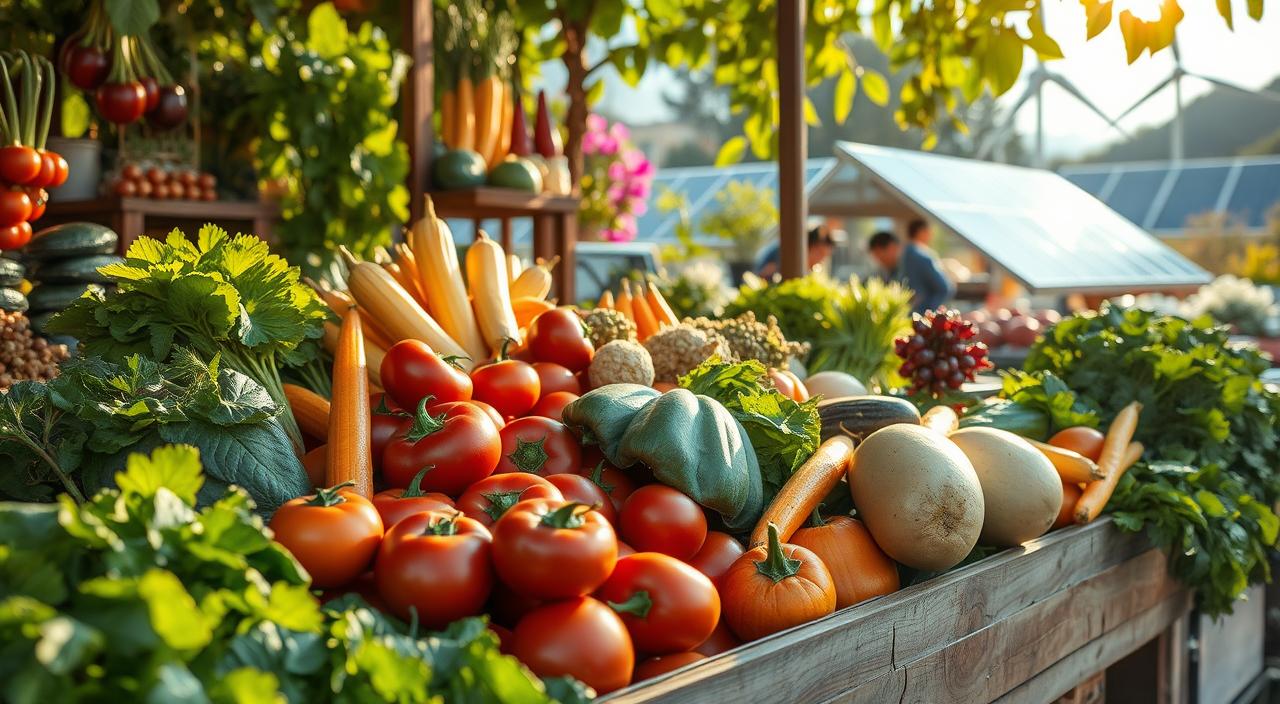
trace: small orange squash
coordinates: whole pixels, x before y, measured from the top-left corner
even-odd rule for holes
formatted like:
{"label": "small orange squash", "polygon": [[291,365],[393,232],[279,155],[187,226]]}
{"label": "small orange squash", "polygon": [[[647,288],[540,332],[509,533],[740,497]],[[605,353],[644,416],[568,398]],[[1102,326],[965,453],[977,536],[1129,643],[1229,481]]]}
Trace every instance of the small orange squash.
{"label": "small orange squash", "polygon": [[805,547],[780,542],[777,527],[769,525],[767,544],[754,547],[735,561],[721,581],[722,618],[736,636],[746,641],[756,640],[777,632],[821,618],[834,612],[837,600],[835,586],[830,573],[820,558]]}
{"label": "small orange squash", "polygon": [[818,526],[801,528],[791,537],[791,543],[808,549],[821,559],[832,576],[836,590],[836,608],[841,609],[873,597],[898,591],[900,585],[899,574],[895,563],[879,547],[861,522],[847,516],[824,518],[816,516]]}

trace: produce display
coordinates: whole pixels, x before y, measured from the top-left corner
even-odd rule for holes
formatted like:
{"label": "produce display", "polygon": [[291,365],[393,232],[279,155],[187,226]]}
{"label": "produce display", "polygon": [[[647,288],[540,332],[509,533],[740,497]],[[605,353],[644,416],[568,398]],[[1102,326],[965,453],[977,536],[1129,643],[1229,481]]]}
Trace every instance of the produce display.
{"label": "produce display", "polygon": [[69,307],[86,292],[102,293],[111,282],[109,277],[99,272],[99,268],[123,262],[115,253],[118,245],[118,235],[111,229],[94,223],[74,222],[50,227],[37,232],[21,253],[30,270],[28,277],[33,286],[27,295],[29,316],[38,333],[44,333],[48,322],[54,315]]}
{"label": "produce display", "polygon": [[1023,349],[1031,347],[1041,333],[1061,320],[1061,316],[1056,310],[1048,309],[1029,311],[1005,308],[980,308],[964,313],[962,317],[976,326],[977,330],[976,340],[992,349],[1004,347]]}
{"label": "produce display", "polygon": [[[215,700],[242,680],[292,699],[586,701],[834,613],[1055,530],[1112,515],[1122,530],[1147,530],[1210,612],[1224,611],[1263,570],[1280,523],[1267,507],[1280,496],[1276,420],[1280,397],[1261,386],[1262,358],[1227,345],[1226,332],[1178,319],[1110,308],[1061,321],[1031,349],[1025,370],[1007,373],[1001,395],[978,403],[956,387],[987,364],[977,325],[945,310],[902,321],[892,287],[808,280],[781,294],[747,291],[752,306],[728,317],[679,319],[650,282],[626,281],[589,310],[548,302],[554,261],[523,267],[483,232],[462,252],[429,203],[402,243],[365,261],[344,250],[345,280],[311,281],[254,239],[204,227],[196,238],[138,239],[123,260],[96,270],[112,290],[89,292],[51,320],[49,329],[79,338],[81,357],[63,362],[57,378],[19,382],[0,400],[0,452],[18,464],[0,485],[4,496],[58,507],[0,507],[0,532],[40,533],[30,548],[0,555],[0,571],[42,564],[60,588],[27,581],[0,594],[23,615],[12,663],[52,696],[74,685],[126,698],[162,691],[169,671]],[[119,601],[156,638],[132,646],[135,659],[103,647],[122,622],[93,615]],[[61,617],[82,625],[81,642],[56,668],[42,657],[42,629]],[[816,318],[793,324],[779,314],[829,285],[839,289]],[[875,327],[855,332],[872,353],[855,365],[823,337],[854,334],[854,319]],[[136,554],[112,572],[111,533]],[[799,357],[834,365],[805,379]],[[895,393],[871,395],[851,368]],[[74,571],[61,561],[74,543],[84,565]]]}
{"label": "produce display", "polygon": [[44,216],[48,198],[46,189],[62,185],[68,177],[68,164],[62,156],[45,148],[51,123],[56,89],[56,76],[51,62],[46,58],[19,51],[15,53],[0,52],[0,250],[19,249],[29,242],[33,233],[32,223]]}
{"label": "produce display", "polygon": [[213,174],[175,165],[145,162],[128,162],[121,165],[116,174],[107,176],[103,183],[104,190],[122,197],[152,198],[158,200],[170,199],[174,200],[211,201],[218,199],[216,178]]}

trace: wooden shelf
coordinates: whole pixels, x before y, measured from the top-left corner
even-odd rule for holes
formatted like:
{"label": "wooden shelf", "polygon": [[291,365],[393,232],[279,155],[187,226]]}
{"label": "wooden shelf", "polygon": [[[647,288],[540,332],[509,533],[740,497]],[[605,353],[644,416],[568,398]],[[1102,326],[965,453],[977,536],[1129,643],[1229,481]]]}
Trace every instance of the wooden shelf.
{"label": "wooden shelf", "polygon": [[78,220],[96,222],[114,229],[120,236],[120,246],[122,253],[132,241],[145,234],[163,235],[176,226],[193,235],[195,229],[207,223],[214,223],[230,231],[252,233],[269,240],[280,211],[275,203],[252,201],[212,201],[177,199],[158,199],[114,196],[106,196],[90,200],[59,202],[50,202],[44,216],[37,224],[37,228]]}
{"label": "wooden shelf", "polygon": [[575,303],[574,278],[576,263],[574,254],[577,238],[577,219],[581,201],[578,197],[533,194],[513,189],[486,187],[471,189],[434,192],[430,193],[437,215],[443,218],[459,218],[472,220],[476,230],[481,229],[482,221],[496,219],[501,221],[501,241],[505,251],[512,251],[512,218],[530,217],[533,222],[533,253],[535,258],[549,259],[559,255],[561,262],[552,273],[556,298],[563,303]]}

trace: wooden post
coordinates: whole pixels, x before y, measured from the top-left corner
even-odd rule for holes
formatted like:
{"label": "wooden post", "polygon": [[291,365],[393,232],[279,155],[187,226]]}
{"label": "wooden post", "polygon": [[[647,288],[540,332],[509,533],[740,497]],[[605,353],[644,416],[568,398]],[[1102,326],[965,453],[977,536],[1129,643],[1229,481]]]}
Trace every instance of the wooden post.
{"label": "wooden post", "polygon": [[807,209],[804,172],[807,152],[807,130],[803,114],[806,83],[804,49],[805,0],[780,0],[778,4],[777,37],[778,54],[777,59],[780,111],[780,120],[778,133],[780,270],[784,278],[800,277],[807,273],[807,243],[805,224]]}
{"label": "wooden post", "polygon": [[433,44],[432,3],[425,0],[412,0],[403,4],[404,49],[412,61],[403,88],[403,104],[402,133],[408,146],[409,160],[408,188],[410,193],[411,220],[416,220],[422,216],[424,208],[423,196],[428,188],[434,135],[433,130],[434,93],[433,82]]}

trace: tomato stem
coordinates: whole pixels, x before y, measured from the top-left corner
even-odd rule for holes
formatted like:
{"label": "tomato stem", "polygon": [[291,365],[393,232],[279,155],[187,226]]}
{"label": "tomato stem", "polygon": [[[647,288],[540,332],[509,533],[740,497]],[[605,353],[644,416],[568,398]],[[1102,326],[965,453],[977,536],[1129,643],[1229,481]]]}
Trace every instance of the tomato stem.
{"label": "tomato stem", "polygon": [[607,483],[603,478],[603,469],[606,461],[601,460],[594,468],[588,478],[601,489],[606,495],[610,495],[614,489],[614,485]]}
{"label": "tomato stem", "polygon": [[543,516],[541,520],[541,525],[552,528],[561,529],[576,529],[585,524],[584,512],[577,512],[580,507],[590,510],[590,507],[585,504],[577,502],[571,502]]}
{"label": "tomato stem", "polygon": [[459,362],[460,360],[471,361],[471,358],[463,355],[442,355],[441,360],[461,371],[465,371]]}
{"label": "tomato stem", "polygon": [[325,488],[317,489],[316,494],[313,498],[308,501],[306,505],[328,507],[337,505],[346,501],[346,498],[340,494],[340,490],[345,488],[354,486],[354,481],[348,481],[329,488]]}
{"label": "tomato stem", "polygon": [[607,605],[617,613],[626,613],[641,618],[646,618],[653,605],[652,600],[647,590],[641,590],[634,593],[626,600],[622,602],[618,602],[606,601]]}
{"label": "tomato stem", "polygon": [[447,536],[457,535],[457,527],[455,517],[432,517],[421,535]]}
{"label": "tomato stem", "polygon": [[5,145],[21,145],[22,121],[18,106],[16,95],[13,89],[9,66],[5,59],[0,55],[0,71],[3,75],[4,105],[9,120],[5,137]]}
{"label": "tomato stem", "polygon": [[810,527],[819,528],[823,527],[825,524],[825,519],[821,513],[821,506],[817,505],[813,510],[810,516],[808,523]]}
{"label": "tomato stem", "polygon": [[427,472],[435,468],[435,465],[427,465],[418,471],[412,479],[399,498],[411,498],[420,497],[425,495],[421,488],[421,481]]}
{"label": "tomato stem", "polygon": [[758,572],[776,583],[797,574],[802,563],[799,559],[788,558],[783,550],[776,524],[770,523],[768,527],[768,546],[765,560],[755,562]]}
{"label": "tomato stem", "polygon": [[504,338],[498,355],[496,361],[505,361],[509,359],[508,350],[514,339],[507,337],[509,338]]}
{"label": "tomato stem", "polygon": [[386,394],[383,394],[379,399],[379,403],[377,407],[373,408],[371,412],[373,414],[405,417],[409,417],[409,414],[401,410],[392,411],[386,402]]}
{"label": "tomato stem", "polygon": [[548,454],[545,450],[546,434],[541,439],[534,441],[527,441],[518,437],[516,439],[517,447],[508,457],[519,471],[535,474],[544,467],[549,458]]}
{"label": "tomato stem", "polygon": [[46,145],[51,123],[54,95],[56,91],[57,83],[56,73],[51,61],[44,57],[40,57],[40,68],[45,77],[44,81],[47,85],[47,89],[44,93],[43,104],[38,116],[39,124],[37,131],[35,147],[42,150]]}
{"label": "tomato stem", "polygon": [[482,497],[489,503],[484,509],[485,513],[495,522],[513,506],[520,501],[523,490],[504,492],[483,493]]}
{"label": "tomato stem", "polygon": [[435,397],[428,396],[420,400],[413,424],[405,434],[405,438],[410,442],[415,443],[430,435],[443,429],[445,424],[446,413],[438,416],[431,416],[426,410],[428,402]]}

